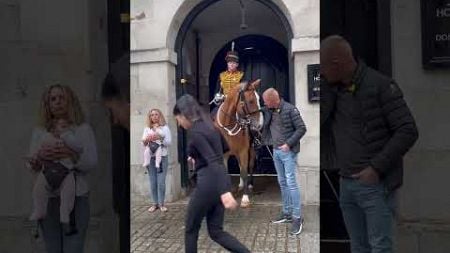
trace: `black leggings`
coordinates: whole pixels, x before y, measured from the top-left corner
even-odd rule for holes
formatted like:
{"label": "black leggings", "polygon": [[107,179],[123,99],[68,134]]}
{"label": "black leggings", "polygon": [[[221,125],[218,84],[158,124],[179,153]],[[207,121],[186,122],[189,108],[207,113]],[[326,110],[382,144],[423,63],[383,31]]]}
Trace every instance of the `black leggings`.
{"label": "black leggings", "polygon": [[210,238],[231,252],[238,253],[244,253],[251,252],[235,238],[223,230],[224,214],[224,207],[221,202],[219,196],[214,200],[211,195],[211,191],[209,194],[197,187],[192,194],[187,210],[185,236],[185,253],[197,253],[197,242],[202,220],[206,215],[208,231]]}

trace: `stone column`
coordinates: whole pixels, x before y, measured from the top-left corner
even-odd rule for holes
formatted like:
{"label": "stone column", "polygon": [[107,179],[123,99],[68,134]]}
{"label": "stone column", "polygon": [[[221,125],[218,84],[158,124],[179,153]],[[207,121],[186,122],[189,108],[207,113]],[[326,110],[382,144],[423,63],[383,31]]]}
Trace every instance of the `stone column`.
{"label": "stone column", "polygon": [[309,37],[293,38],[291,47],[294,66],[294,76],[295,96],[296,106],[299,110],[307,128],[307,132],[301,140],[301,149],[298,158],[298,180],[301,190],[302,204],[307,205],[319,205],[320,189],[320,170],[319,172],[320,164],[320,107],[319,103],[308,103],[307,64],[319,64],[319,37]]}

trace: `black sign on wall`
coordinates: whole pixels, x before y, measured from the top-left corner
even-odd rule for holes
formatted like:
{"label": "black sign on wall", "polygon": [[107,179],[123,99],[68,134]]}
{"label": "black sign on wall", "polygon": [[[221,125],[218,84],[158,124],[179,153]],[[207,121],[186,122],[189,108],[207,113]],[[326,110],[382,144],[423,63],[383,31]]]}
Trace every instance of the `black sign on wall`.
{"label": "black sign on wall", "polygon": [[318,64],[312,64],[314,65],[309,65],[307,66],[308,80],[308,94],[309,102],[319,102],[320,100],[320,65]]}
{"label": "black sign on wall", "polygon": [[450,67],[450,0],[421,0],[422,21],[421,19],[422,27],[422,60],[424,68],[443,67],[443,66]]}

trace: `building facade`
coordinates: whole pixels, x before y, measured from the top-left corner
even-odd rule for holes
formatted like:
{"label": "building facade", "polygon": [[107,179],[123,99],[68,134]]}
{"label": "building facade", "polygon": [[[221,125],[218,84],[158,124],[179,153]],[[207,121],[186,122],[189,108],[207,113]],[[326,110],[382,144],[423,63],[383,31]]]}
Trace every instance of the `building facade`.
{"label": "building facade", "polygon": [[[202,104],[207,104],[216,90],[216,75],[220,69],[216,64],[220,64],[225,69],[224,56],[233,40],[238,52],[244,55],[247,49],[254,65],[250,79],[262,78],[260,92],[269,87],[276,87],[282,90],[283,97],[298,107],[305,121],[308,131],[301,141],[302,149],[298,157],[298,180],[300,184],[303,204],[316,206],[319,202],[319,104],[308,102],[307,65],[319,64],[319,1],[309,1],[278,0],[272,1],[259,0],[185,1],[177,0],[165,1],[139,0],[131,2],[131,17],[140,17],[131,22],[131,167],[131,196],[148,198],[149,194],[148,178],[142,165],[142,148],[140,143],[147,113],[152,108],[159,108],[167,118],[173,137],[169,158],[169,168],[166,185],[166,199],[172,202],[184,196],[182,155],[184,151],[182,137],[171,114],[177,98],[184,92],[194,95]],[[270,76],[270,71],[256,71],[255,68],[272,69],[276,74]],[[281,53],[277,54],[270,52],[278,47]],[[188,80],[183,88],[180,79]],[[274,66],[278,60],[282,66]],[[246,71],[251,69],[247,63]]]}

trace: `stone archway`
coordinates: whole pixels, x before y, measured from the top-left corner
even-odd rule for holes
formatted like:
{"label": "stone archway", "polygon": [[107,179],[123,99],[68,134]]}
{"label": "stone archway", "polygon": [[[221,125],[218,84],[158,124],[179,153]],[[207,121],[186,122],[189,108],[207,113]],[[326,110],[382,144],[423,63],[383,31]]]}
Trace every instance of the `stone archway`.
{"label": "stone archway", "polygon": [[[274,1],[261,0],[233,1],[209,0],[200,2],[195,6],[188,2],[182,4],[173,19],[167,38],[168,47],[174,47],[177,59],[175,82],[176,96],[178,97],[186,92],[196,97],[202,104],[207,104],[209,100],[209,72],[213,59],[223,46],[223,43],[237,37],[254,34],[269,36],[279,41],[290,51],[293,34],[289,15],[285,15],[283,10],[288,13],[283,2],[278,2],[284,7],[280,8]],[[185,162],[186,136],[183,130],[178,130],[178,158],[181,168],[181,179],[183,188],[187,185],[188,172]],[[288,56],[288,89],[292,92],[287,92],[290,96],[288,100],[295,101],[294,84],[293,59]],[[250,26],[244,31],[239,29],[239,23],[235,21],[240,18],[242,7],[249,9],[247,22]],[[221,25],[221,19],[229,18],[227,26],[236,27],[230,30]],[[183,87],[180,83],[181,78],[187,80],[188,84]],[[265,20],[261,18],[255,22],[258,17],[256,14],[266,17],[266,25],[262,24]],[[187,63],[185,58],[194,59],[192,64]],[[199,40],[208,41],[199,47]],[[270,30],[270,26],[275,22],[277,27]],[[176,37],[173,41],[173,36],[176,32]],[[190,42],[190,47],[185,46]],[[201,31],[205,31],[203,36]],[[179,18],[182,15],[184,19]],[[202,51],[198,52],[200,47]]]}
{"label": "stone archway", "polygon": [[[166,47],[170,49],[176,49],[178,37],[180,33],[183,33],[183,27],[189,25],[198,14],[212,4],[213,4],[222,0],[194,0],[190,1],[184,1],[178,8],[170,23],[167,31],[166,40]],[[285,4],[283,0],[253,0],[263,4],[267,6],[276,13],[277,16],[282,20],[283,24],[290,34],[291,39],[294,33],[294,23],[292,19],[291,14],[288,8]]]}

